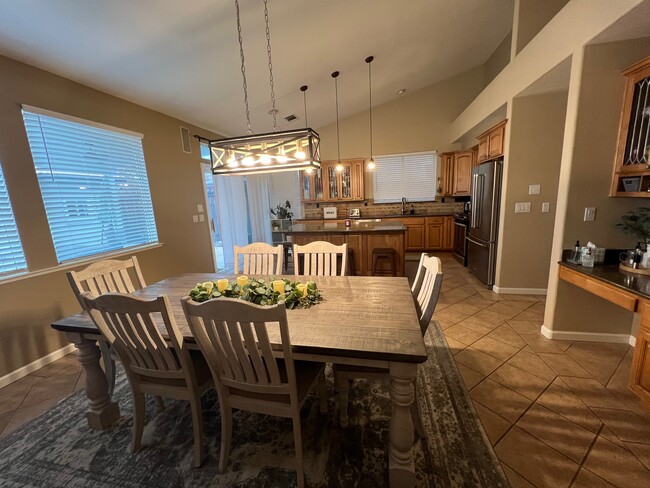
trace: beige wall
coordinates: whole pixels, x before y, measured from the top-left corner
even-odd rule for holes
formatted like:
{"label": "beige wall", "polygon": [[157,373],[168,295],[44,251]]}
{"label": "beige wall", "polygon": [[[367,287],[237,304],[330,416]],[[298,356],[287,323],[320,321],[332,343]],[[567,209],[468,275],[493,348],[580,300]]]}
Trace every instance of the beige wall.
{"label": "beige wall", "polygon": [[[478,95],[485,85],[484,68],[481,66],[412,93],[407,93],[392,101],[373,108],[373,149],[375,154],[389,154],[433,150],[444,151],[458,149],[457,145],[451,144],[450,124],[467,105]],[[365,158],[369,156],[369,116],[367,110],[339,122],[340,134],[341,158]],[[321,160],[337,160],[337,148],[336,125],[332,124],[317,129],[321,137]]]}
{"label": "beige wall", "polygon": [[[502,207],[506,212],[502,220],[504,227],[503,232],[501,265],[498,270],[496,283],[499,288],[528,288],[545,289],[547,285],[553,232],[566,108],[567,92],[555,92],[539,95],[515,98],[512,105],[508,146],[508,156],[504,176],[508,181],[507,194],[503,196],[505,203]],[[531,202],[531,213],[514,213],[515,202]],[[541,184],[540,195],[529,195],[530,184]],[[550,211],[546,214],[541,212],[542,202],[550,202]]]}
{"label": "beige wall", "polygon": [[515,10],[517,18],[515,22],[516,27],[515,32],[515,44],[514,42],[515,55],[519,53],[540,31],[570,0],[515,0],[519,4],[517,9]]}
{"label": "beige wall", "polygon": [[485,68],[485,80],[487,86],[510,62],[511,56],[512,32],[510,32],[503,40],[484,64]]}
{"label": "beige wall", "polygon": [[[29,267],[33,271],[56,266],[57,262],[52,243],[23,123],[19,104],[26,104],[145,134],[143,144],[159,238],[164,245],[159,248],[138,253],[145,278],[150,283],[181,272],[214,270],[207,223],[192,224],[192,215],[197,213],[196,205],[204,202],[198,140],[192,139],[192,154],[182,153],[179,125],[189,126],[191,133],[211,137],[218,136],[175,119],[4,57],[0,58],[0,158]],[[52,331],[49,324],[54,320],[79,310],[66,279],[65,272],[58,271],[7,283],[0,282],[0,377],[64,346],[66,342],[61,334]]]}

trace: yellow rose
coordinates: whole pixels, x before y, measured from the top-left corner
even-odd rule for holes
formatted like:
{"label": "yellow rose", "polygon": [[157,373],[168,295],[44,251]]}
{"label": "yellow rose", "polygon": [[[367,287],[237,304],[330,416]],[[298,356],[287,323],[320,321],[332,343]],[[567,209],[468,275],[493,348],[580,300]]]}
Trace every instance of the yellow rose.
{"label": "yellow rose", "polygon": [[201,286],[208,292],[206,293],[211,293],[213,288],[214,288],[214,283],[209,281],[201,284]]}
{"label": "yellow rose", "polygon": [[228,279],[219,279],[217,282],[217,287],[218,291],[223,292],[228,287],[229,283]]}
{"label": "yellow rose", "polygon": [[302,283],[297,285],[296,284],[296,288],[298,292],[299,292],[301,296],[306,296],[307,292],[307,285]]}

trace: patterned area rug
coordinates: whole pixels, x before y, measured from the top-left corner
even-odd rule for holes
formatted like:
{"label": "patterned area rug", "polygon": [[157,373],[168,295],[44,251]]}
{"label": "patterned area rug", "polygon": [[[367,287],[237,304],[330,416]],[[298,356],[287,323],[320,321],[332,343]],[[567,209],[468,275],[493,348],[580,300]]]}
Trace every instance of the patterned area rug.
{"label": "patterned area rug", "polygon": [[[84,391],[78,392],[23,428],[0,441],[0,486],[5,487],[258,487],[290,487],[296,484],[291,420],[243,412],[235,413],[231,462],[224,474],[218,472],[220,424],[216,392],[207,392],[203,398],[204,434],[207,455],[201,468],[192,468],[192,429],[188,403],[166,400],[167,409],[158,415],[152,398],[147,403],[147,416],[142,449],[138,454],[131,453],[132,409],[130,390],[124,375],[119,374],[114,397],[119,403],[123,416],[108,432],[88,430],[85,419],[86,399]],[[426,336],[429,360],[419,368],[418,381],[419,399],[427,440],[418,439],[414,447],[418,487],[509,487],[508,483],[484,433],[441,331],[433,321]],[[302,409],[304,456],[307,487],[388,487],[388,428],[391,410],[387,382],[354,381],[350,391],[350,426],[344,430],[335,422],[338,411],[332,376],[328,370],[330,391],[329,414],[319,414],[317,397],[311,396]]]}

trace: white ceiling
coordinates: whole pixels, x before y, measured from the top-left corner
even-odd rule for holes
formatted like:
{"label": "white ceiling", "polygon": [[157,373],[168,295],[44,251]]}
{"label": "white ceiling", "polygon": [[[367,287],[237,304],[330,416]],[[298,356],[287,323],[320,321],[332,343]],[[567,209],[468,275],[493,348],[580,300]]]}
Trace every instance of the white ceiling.
{"label": "white ceiling", "polygon": [[[243,133],[246,128],[235,16],[234,0],[0,0],[0,53],[228,136]],[[321,127],[335,121],[334,86],[330,73],[339,69],[339,102],[341,119],[366,109],[368,105],[367,55],[373,55],[373,106],[396,98],[398,89],[405,88],[410,92],[483,64],[511,29],[514,0],[269,0],[269,8],[275,87],[280,129],[304,127],[301,85],[306,84],[309,126]],[[240,0],[247,78],[253,130],[259,132],[272,131],[269,79],[262,0]],[[280,118],[294,112],[300,118],[291,125]]]}

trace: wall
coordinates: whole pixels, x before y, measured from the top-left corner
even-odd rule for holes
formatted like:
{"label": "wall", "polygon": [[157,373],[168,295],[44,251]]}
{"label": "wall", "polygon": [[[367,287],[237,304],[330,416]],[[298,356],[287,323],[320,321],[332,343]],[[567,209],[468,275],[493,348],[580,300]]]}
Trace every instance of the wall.
{"label": "wall", "polygon": [[[213,267],[207,221],[195,225],[191,220],[198,203],[205,204],[201,179],[199,142],[192,138],[192,154],[182,153],[179,125],[190,127],[190,133],[214,138],[219,136],[172,118],[5,57],[0,58],[0,158],[30,271],[55,267],[57,263],[20,110],[22,103],[126,129],[144,134],[143,145],[159,237],[162,247],[137,253],[146,280],[150,283],[181,272],[212,271]],[[0,282],[0,377],[66,345],[63,335],[52,330],[49,325],[54,320],[78,311],[79,307],[70,289],[64,271],[56,271],[40,276],[33,276],[11,282]]]}
{"label": "wall", "polygon": [[[508,190],[503,208],[505,212],[503,222],[505,239],[501,240],[502,253],[501,266],[498,270],[496,283],[499,288],[528,288],[545,289],[547,285],[553,232],[566,109],[567,92],[556,92],[532,96],[515,98],[512,103],[508,149],[507,163],[504,176],[508,181]],[[515,202],[531,202],[531,213],[514,213]],[[540,195],[529,195],[530,184],[541,184]],[[550,202],[550,211],[546,214],[541,212],[542,202]]]}
{"label": "wall", "polygon": [[511,59],[512,32],[510,32],[503,40],[484,64],[485,68],[485,79],[486,85],[490,83],[509,63]]}
{"label": "wall", "polygon": [[514,47],[515,51],[515,55],[519,53],[559,11],[567,4],[569,0],[546,0],[542,1],[536,0],[516,0],[519,5],[515,10],[516,19],[515,22],[516,26]]}
{"label": "wall", "polygon": [[[576,69],[580,68],[578,88],[573,95],[571,87],[568,104],[575,117],[575,123],[567,121],[564,138],[570,143],[565,146],[561,171],[560,191],[565,193],[562,204],[559,199],[549,279],[549,293],[545,316],[545,327],[553,331],[573,331],[624,334],[629,333],[632,314],[558,280],[556,260],[560,258],[562,248],[570,248],[578,238],[582,243],[590,240],[602,247],[614,248],[634,246],[635,238],[623,233],[614,226],[622,214],[631,209],[649,204],[646,200],[627,198],[612,198],[608,196],[611,182],[620,115],[623,99],[624,81],[621,70],[650,54],[650,37],[614,43],[590,45],[579,55],[574,55],[572,79]],[[583,222],[584,207],[596,207],[596,221]]]}

